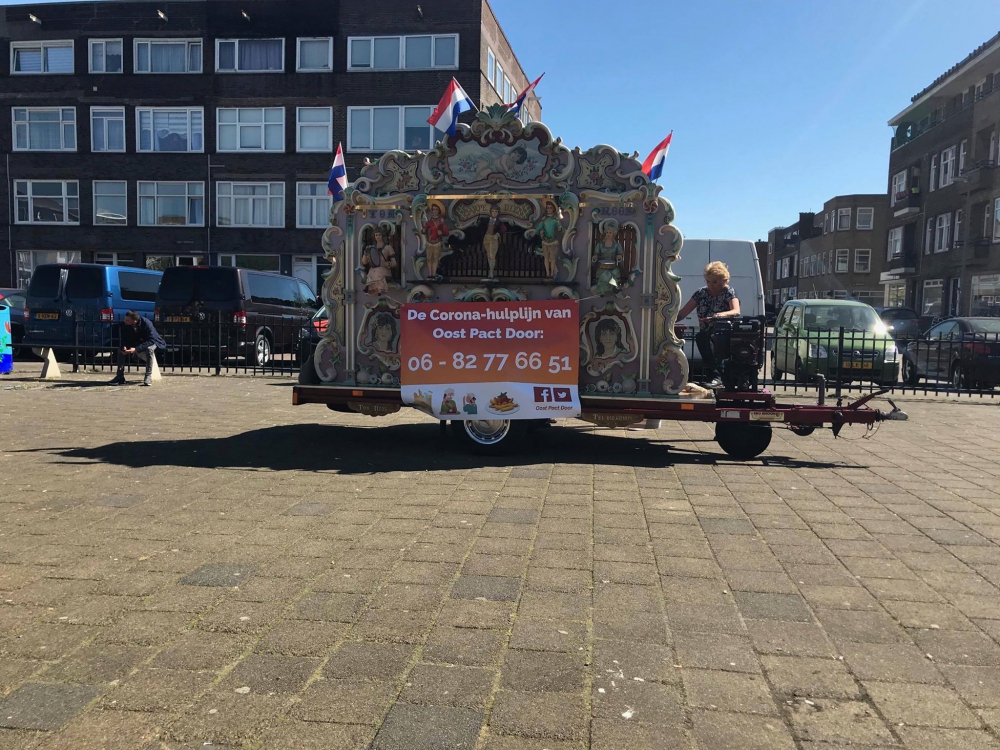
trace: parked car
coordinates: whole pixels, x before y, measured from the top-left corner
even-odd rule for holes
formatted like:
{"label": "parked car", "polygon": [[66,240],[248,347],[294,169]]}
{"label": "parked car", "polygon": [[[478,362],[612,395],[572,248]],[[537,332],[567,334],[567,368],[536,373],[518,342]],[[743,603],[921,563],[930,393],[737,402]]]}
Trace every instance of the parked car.
{"label": "parked car", "polygon": [[905,346],[906,341],[920,335],[923,330],[918,313],[914,309],[905,307],[874,307],[889,332],[897,342],[902,341]]}
{"label": "parked car", "polygon": [[910,342],[903,352],[903,380],[908,385],[915,386],[921,378],[950,381],[956,389],[993,388],[1000,382],[1000,318],[986,317],[959,317],[943,321],[932,327],[921,337]]}
{"label": "parked car", "polygon": [[20,345],[24,336],[24,311],[26,299],[24,290],[14,289],[0,289],[0,306],[9,309],[13,350],[13,354],[16,358],[20,353]]}
{"label": "parked car", "polygon": [[766,327],[773,327],[776,321],[777,315],[777,308],[771,303],[765,303],[764,310],[764,323]]}
{"label": "parked car", "polygon": [[238,356],[253,366],[265,366],[275,355],[296,354],[300,329],[310,321],[320,304],[308,285],[295,277],[243,268],[225,267],[179,266],[166,269],[157,295],[155,318],[168,345],[168,352],[185,356],[211,355],[218,350],[224,358]]}
{"label": "parked car", "polygon": [[[881,319],[870,305],[851,300],[806,299],[789,301],[782,308],[776,321],[774,344],[772,350],[772,374],[778,379],[786,372],[792,373],[798,382],[811,382],[819,373],[831,380],[841,376],[843,380],[870,380],[887,386],[897,383],[899,368],[899,356],[897,347]],[[844,328],[843,353],[840,349],[840,328]]]}
{"label": "parked car", "polygon": [[115,346],[116,326],[127,311],[134,310],[144,317],[152,317],[156,293],[162,272],[126,266],[112,266],[96,264],[45,264],[34,269],[27,289],[24,316],[25,333],[23,345],[35,348],[69,348],[77,344],[84,348],[107,349]]}
{"label": "parked car", "polygon": [[306,361],[312,354],[327,330],[329,322],[326,307],[321,307],[307,324],[300,329],[298,349],[300,363]]}

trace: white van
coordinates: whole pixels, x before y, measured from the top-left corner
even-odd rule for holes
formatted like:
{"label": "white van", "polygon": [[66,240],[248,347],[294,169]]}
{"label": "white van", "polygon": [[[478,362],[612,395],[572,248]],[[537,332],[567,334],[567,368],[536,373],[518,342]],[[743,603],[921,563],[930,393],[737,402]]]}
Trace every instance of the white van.
{"label": "white van", "polygon": [[[763,318],[765,312],[762,279],[754,242],[745,240],[695,239],[685,238],[680,257],[672,266],[672,271],[681,277],[682,305],[688,301],[696,290],[704,286],[703,270],[711,262],[720,261],[726,264],[730,273],[730,285],[735,291],[739,300],[742,316]],[[693,335],[699,328],[696,309],[686,318],[676,322],[687,327],[685,338]],[[700,355],[691,340],[684,348],[689,360],[700,361]]]}

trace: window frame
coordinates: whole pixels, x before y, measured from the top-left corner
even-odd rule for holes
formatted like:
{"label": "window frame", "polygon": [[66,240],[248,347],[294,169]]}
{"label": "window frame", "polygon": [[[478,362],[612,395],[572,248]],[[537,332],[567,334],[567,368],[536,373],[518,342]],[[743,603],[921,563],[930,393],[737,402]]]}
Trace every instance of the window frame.
{"label": "window frame", "polygon": [[[898,200],[902,200],[906,197],[907,189],[907,170],[905,169],[892,175],[890,190],[890,206],[894,206]],[[901,188],[897,190],[897,178],[901,178],[899,181]]]}
{"label": "window frame", "polygon": [[487,46],[488,55],[487,56],[487,76],[491,86],[494,76],[497,58],[491,47]]}
{"label": "window frame", "polygon": [[[76,105],[71,106],[45,106],[39,107],[35,106],[11,107],[12,141],[12,152],[25,153],[29,152],[42,153],[55,153],[62,152],[75,153],[79,150]],[[61,146],[57,149],[36,149],[30,148],[30,115],[31,111],[54,111],[59,112],[60,118],[58,122]],[[62,110],[73,110],[73,118],[74,148],[65,148],[65,126],[69,122],[62,119]],[[17,148],[17,128],[19,124],[26,125],[29,148]],[[16,111],[25,111],[26,119],[20,122],[14,119]]]}
{"label": "window frame", "polygon": [[[869,231],[873,230],[874,224],[874,207],[868,207],[860,206],[856,208],[855,215],[855,229],[861,231]],[[862,226],[861,221],[862,212],[867,212],[869,219],[867,226]]]}
{"label": "window frame", "polygon": [[[264,181],[244,180],[222,180],[214,182],[216,200],[215,213],[216,220],[215,227],[221,229],[286,229],[286,208],[287,186],[283,180],[268,180]],[[268,203],[267,214],[269,222],[271,214],[270,201],[279,197],[281,201],[281,223],[277,225],[271,224],[260,225],[251,223],[245,224],[235,224],[235,207],[237,198],[252,202],[254,198],[264,198]],[[257,187],[266,186],[268,190],[267,196],[236,196],[232,190],[235,185]],[[223,200],[228,200],[231,204],[229,224],[221,224],[220,220],[222,213],[220,206]],[[282,187],[280,195],[274,195],[270,192],[275,185]],[[228,195],[222,193],[221,185],[230,185],[230,191]],[[253,214],[252,209],[250,213],[251,219]]]}
{"label": "window frame", "polygon": [[[169,107],[147,106],[145,107],[135,107],[136,153],[150,154],[155,153],[171,154],[190,153],[205,153],[205,107]],[[152,113],[158,112],[186,112],[188,120],[188,149],[184,151],[159,151],[154,148],[146,149],[141,149],[141,134],[142,130],[140,112],[150,112],[152,121]],[[201,112],[202,118],[201,148],[196,150],[191,149],[192,135],[191,112]],[[155,139],[151,139],[151,145],[155,143]]]}
{"label": "window frame", "polygon": [[[80,226],[80,197],[79,180],[38,179],[16,179],[12,181],[13,204],[14,208],[13,213],[14,224],[29,225],[64,226]],[[27,221],[19,221],[18,216],[18,200],[24,198],[17,193],[18,183],[24,183],[28,185],[26,197],[28,201],[29,216],[34,216],[34,201],[35,197],[31,186],[37,183],[50,183],[63,185],[62,193],[60,197],[63,201],[63,213],[67,220],[63,221],[36,221],[32,218]],[[70,213],[68,202],[71,198],[75,198],[77,202],[77,211],[78,217],[76,221],[68,220]],[[77,191],[75,196],[70,196],[67,189],[69,184],[76,184]],[[54,196],[39,196],[51,199]]]}
{"label": "window frame", "polygon": [[960,175],[964,172],[967,160],[968,150],[968,139],[963,139],[959,145],[957,174]]}
{"label": "window frame", "polygon": [[993,242],[1000,242],[1000,197],[996,197],[994,200],[993,221],[993,225],[992,238]]}
{"label": "window frame", "polygon": [[[296,106],[296,121],[295,127],[296,131],[296,153],[331,153],[333,150],[333,107],[302,107]],[[304,109],[319,109],[326,110],[330,113],[328,146],[324,149],[304,149],[301,144],[301,133],[300,112]],[[309,126],[315,127],[318,123],[308,123]]]}
{"label": "window frame", "polygon": [[[305,73],[333,73],[334,39],[332,36],[323,36],[321,37],[296,37],[296,72]],[[326,69],[316,68],[303,68],[301,65],[301,43],[304,41],[328,41],[328,53],[327,62],[328,66]]]}
{"label": "window frame", "polygon": [[[92,225],[96,227],[128,227],[128,180],[92,180]],[[102,183],[123,184],[125,187],[124,195],[102,195],[99,197],[106,197],[119,198],[124,197],[125,203],[124,223],[98,222],[97,205],[98,194],[97,191],[97,185]],[[116,263],[111,265],[118,265]]]}
{"label": "window frame", "polygon": [[959,208],[954,211],[954,217],[952,222],[951,237],[951,247],[959,247],[962,241],[960,235],[963,228],[964,220],[964,209]]}
{"label": "window frame", "polygon": [[[897,257],[902,258],[903,254],[902,244],[903,240],[903,227],[899,226],[890,229],[887,238],[887,251],[886,260],[890,261]],[[894,251],[894,244],[897,246],[898,250]]]}
{"label": "window frame", "polygon": [[[205,51],[203,38],[184,37],[174,38],[144,38],[133,38],[133,73],[139,75],[199,75],[204,73],[204,57]],[[144,71],[138,69],[139,57],[138,50],[139,44],[147,44],[151,46],[155,44],[185,44],[185,71],[152,71],[152,57],[151,48],[149,53],[150,70]],[[199,57],[200,65],[198,71],[190,70],[190,45],[197,43],[202,48]]]}
{"label": "window frame", "polygon": [[329,227],[329,207],[324,214],[324,223],[320,224],[302,224],[298,221],[300,216],[299,209],[299,200],[306,200],[313,204],[312,211],[314,218],[316,215],[316,202],[320,200],[327,200],[332,208],[333,201],[332,195],[327,192],[325,194],[301,196],[298,189],[302,185],[314,185],[321,186],[328,189],[328,184],[323,182],[303,180],[295,181],[295,229],[324,229]]}
{"label": "window frame", "polygon": [[[851,227],[851,219],[852,211],[851,207],[837,208],[836,227],[835,226],[836,231],[850,231]],[[842,227],[841,224],[841,220],[844,216],[847,219],[846,226]]]}
{"label": "window frame", "polygon": [[[64,40],[13,41],[11,41],[9,51],[9,72],[10,76],[33,75],[75,75],[75,40],[71,39]],[[41,70],[37,72],[29,71],[16,71],[14,62],[17,50],[38,48],[41,58],[41,68],[45,66],[45,48],[50,47],[64,47],[68,45],[70,49],[71,70],[51,72],[46,70]]]}
{"label": "window frame", "polygon": [[850,273],[850,249],[845,248],[836,249],[835,268],[835,274]]}
{"label": "window frame", "polygon": [[[858,274],[870,274],[872,270],[872,250],[869,248],[856,248],[854,251],[854,256],[853,273]],[[862,258],[865,258],[866,268],[859,268],[859,264]]]}
{"label": "window frame", "polygon": [[[379,105],[352,107],[347,107],[347,151],[357,153],[386,153],[392,150],[404,149],[405,125],[405,109],[410,108],[430,108],[431,113],[437,105],[401,104],[399,105]],[[383,150],[374,148],[374,109],[398,109],[399,116],[398,125],[399,141],[395,147]],[[352,148],[351,128],[352,113],[359,110],[366,110],[370,113],[369,120],[369,148]],[[430,132],[430,144],[429,148],[433,148],[435,143],[434,132],[436,128],[428,122],[427,126]]]}
{"label": "window frame", "polygon": [[944,252],[950,249],[951,233],[951,212],[938,215],[935,219],[934,242],[934,253],[939,253]]}
{"label": "window frame", "polygon": [[938,173],[938,154],[933,154],[931,157],[930,169],[929,192],[933,192],[937,189]]}
{"label": "window frame", "polygon": [[[456,32],[441,34],[432,33],[412,34],[368,35],[347,36],[347,72],[354,72],[424,71],[433,70],[459,70],[460,46],[460,34]],[[412,37],[416,38],[429,37],[431,41],[431,67],[406,67],[406,50],[407,40]],[[399,39],[399,56],[396,68],[375,68],[375,61],[374,44],[376,39]],[[455,41],[455,54],[454,65],[435,65],[435,59],[436,39],[445,37],[453,37]],[[353,45],[355,41],[368,41],[370,65],[366,66],[355,65],[353,61]]]}
{"label": "window frame", "polygon": [[957,147],[953,145],[940,151],[939,168],[939,187],[944,188],[950,186],[954,181],[954,168],[956,165],[956,155]]}
{"label": "window frame", "polygon": [[[124,106],[96,106],[92,105],[90,108],[90,126],[91,132],[90,153],[125,153],[127,150],[127,135],[126,114]],[[123,127],[122,129],[123,145],[121,149],[111,149],[107,148],[98,150],[94,148],[95,116],[95,111],[110,111],[112,110],[121,111]],[[105,124],[105,145],[108,141],[107,136],[107,129]]]}
{"label": "window frame", "polygon": [[[286,141],[286,107],[216,107],[216,153],[285,153],[287,148]],[[266,129],[268,125],[276,125],[266,121],[266,114],[267,110],[281,110],[281,149],[266,149]],[[261,148],[240,148],[241,129],[245,128],[259,127],[261,132]],[[236,128],[236,141],[237,145],[235,149],[223,148],[221,134],[223,126]],[[262,120],[258,123],[248,123],[244,124],[240,122],[240,112],[246,110],[260,110]],[[222,122],[221,113],[225,111],[236,111],[238,120],[234,123]]]}
{"label": "window frame", "polygon": [[[88,40],[88,73],[99,75],[119,75],[124,73],[124,38],[93,38]],[[117,71],[95,71],[93,68],[93,49],[95,44],[101,44],[105,45],[105,49],[104,60],[106,69],[106,47],[107,43],[113,43],[116,42],[121,46],[121,68]]]}
{"label": "window frame", "polygon": [[[137,210],[137,226],[161,228],[175,228],[204,227],[206,223],[206,215],[207,197],[205,191],[205,182],[196,180],[138,180],[136,184]],[[185,223],[181,225],[161,224],[157,223],[149,224],[142,223],[141,203],[143,198],[154,198],[154,220],[158,213],[158,200],[160,196],[157,190],[152,196],[143,194],[141,185],[152,184],[156,186],[168,184],[185,185]],[[201,198],[202,204],[202,222],[197,224],[187,222],[191,207],[191,200]],[[201,195],[192,195],[189,188],[192,184],[201,186],[202,190]],[[161,196],[175,198],[179,196]]]}
{"label": "window frame", "polygon": [[[233,38],[215,38],[215,73],[220,74],[284,74],[286,61],[285,37],[235,37]],[[256,70],[239,70],[239,43],[243,41],[281,41],[281,68],[277,70],[272,69]],[[236,68],[232,69],[223,69],[219,68],[220,56],[219,51],[220,43],[236,42],[234,61]]]}

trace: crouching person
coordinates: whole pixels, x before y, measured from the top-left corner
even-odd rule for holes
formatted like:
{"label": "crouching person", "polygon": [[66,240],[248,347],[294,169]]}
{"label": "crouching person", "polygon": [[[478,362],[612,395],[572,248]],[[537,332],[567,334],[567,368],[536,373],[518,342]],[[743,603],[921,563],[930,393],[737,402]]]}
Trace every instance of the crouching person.
{"label": "crouching person", "polygon": [[121,330],[121,349],[115,351],[115,362],[117,366],[117,375],[109,384],[116,385],[122,385],[126,384],[124,373],[126,357],[135,354],[146,364],[144,381],[141,385],[148,386],[152,384],[151,377],[156,348],[162,349],[166,348],[166,342],[156,330],[151,321],[141,316],[136,311],[128,311],[125,316]]}

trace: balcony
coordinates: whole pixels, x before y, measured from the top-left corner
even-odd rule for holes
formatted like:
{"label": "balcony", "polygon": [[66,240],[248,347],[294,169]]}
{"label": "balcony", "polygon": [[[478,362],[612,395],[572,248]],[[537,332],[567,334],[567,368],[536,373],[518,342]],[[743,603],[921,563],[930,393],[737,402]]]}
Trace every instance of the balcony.
{"label": "balcony", "polygon": [[962,241],[958,241],[954,244],[956,248],[967,248],[971,251],[966,255],[968,262],[982,261],[986,261],[990,258],[991,252],[991,247],[994,243],[993,237],[988,236],[974,236]]}
{"label": "balcony", "polygon": [[921,196],[919,192],[919,188],[913,188],[908,192],[901,192],[896,194],[891,208],[894,217],[899,217],[919,213],[921,209]]}
{"label": "balcony", "polygon": [[883,283],[900,280],[911,276],[916,273],[917,260],[917,253],[911,247],[891,256],[886,260],[885,265],[886,270],[881,273],[880,278],[880,283]]}
{"label": "balcony", "polygon": [[956,182],[962,183],[964,187],[963,192],[970,193],[982,190],[991,190],[994,185],[994,179],[996,162],[991,160],[983,160],[962,171],[956,179]]}

